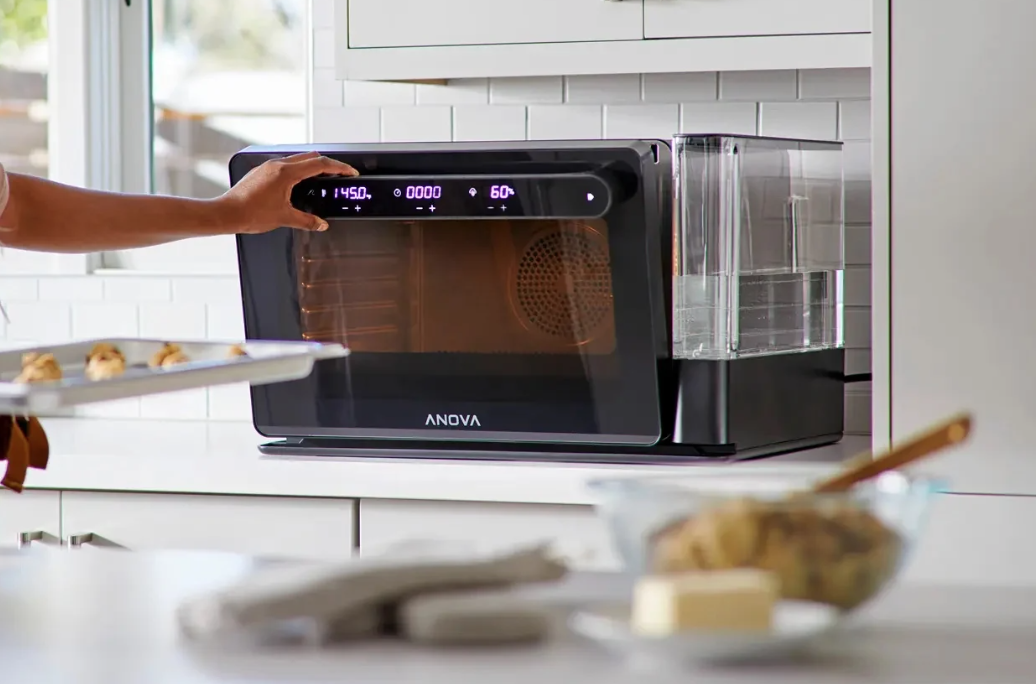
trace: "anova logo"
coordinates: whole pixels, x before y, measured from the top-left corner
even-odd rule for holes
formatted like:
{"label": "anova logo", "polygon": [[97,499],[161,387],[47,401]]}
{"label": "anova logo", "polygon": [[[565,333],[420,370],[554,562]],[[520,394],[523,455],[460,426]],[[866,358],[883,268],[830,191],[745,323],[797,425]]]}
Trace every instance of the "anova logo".
{"label": "anova logo", "polygon": [[482,427],[477,415],[441,414],[428,414],[426,419],[425,426],[446,427]]}

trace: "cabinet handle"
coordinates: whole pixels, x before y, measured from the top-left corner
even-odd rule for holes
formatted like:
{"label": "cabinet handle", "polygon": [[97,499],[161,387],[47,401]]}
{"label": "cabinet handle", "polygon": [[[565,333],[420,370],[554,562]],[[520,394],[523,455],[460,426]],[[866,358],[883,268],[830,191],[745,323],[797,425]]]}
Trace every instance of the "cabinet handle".
{"label": "cabinet handle", "polygon": [[28,546],[35,542],[48,545],[57,545],[61,541],[55,536],[43,531],[37,530],[35,531],[22,532],[18,534],[17,541],[18,548],[23,548]]}
{"label": "cabinet handle", "polygon": [[109,548],[115,548],[124,549],[125,547],[101,536],[94,533],[82,533],[68,536],[68,549],[79,548],[88,545]]}

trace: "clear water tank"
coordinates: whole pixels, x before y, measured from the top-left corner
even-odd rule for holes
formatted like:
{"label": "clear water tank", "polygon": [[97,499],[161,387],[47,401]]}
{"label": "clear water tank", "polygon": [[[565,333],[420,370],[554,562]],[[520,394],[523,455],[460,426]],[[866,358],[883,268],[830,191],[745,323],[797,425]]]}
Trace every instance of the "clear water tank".
{"label": "clear water tank", "polygon": [[674,137],[673,356],[682,359],[729,359],[753,355],[802,352],[843,346],[844,205],[842,143],[725,135],[683,135]]}

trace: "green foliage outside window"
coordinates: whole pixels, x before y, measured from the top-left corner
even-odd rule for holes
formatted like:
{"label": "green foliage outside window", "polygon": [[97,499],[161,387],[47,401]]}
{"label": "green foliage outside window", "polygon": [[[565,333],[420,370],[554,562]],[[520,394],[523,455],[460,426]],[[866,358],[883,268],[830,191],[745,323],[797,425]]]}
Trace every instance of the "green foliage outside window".
{"label": "green foliage outside window", "polygon": [[23,47],[46,38],[47,34],[47,0],[0,0],[0,46],[13,43],[17,47]]}

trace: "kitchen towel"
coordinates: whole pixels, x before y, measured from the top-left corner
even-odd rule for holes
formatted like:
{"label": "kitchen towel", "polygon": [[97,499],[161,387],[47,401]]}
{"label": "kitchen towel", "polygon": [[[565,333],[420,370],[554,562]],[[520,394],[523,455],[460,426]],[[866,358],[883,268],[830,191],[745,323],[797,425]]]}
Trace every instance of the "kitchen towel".
{"label": "kitchen towel", "polygon": [[448,592],[423,595],[407,600],[400,605],[398,620],[401,634],[412,642],[436,645],[486,645],[540,641],[550,635],[551,615],[548,609],[529,598],[507,590],[484,590],[482,591]]}
{"label": "kitchen towel", "polygon": [[7,461],[7,466],[4,475],[0,482],[1,486],[17,493],[22,492],[28,469],[46,469],[49,459],[49,443],[44,429],[36,417],[20,418],[9,416],[0,416],[0,461]]}
{"label": "kitchen towel", "polygon": [[566,574],[565,566],[552,558],[543,545],[531,549],[484,555],[431,553],[424,556],[356,558],[344,563],[314,564],[272,568],[255,574],[237,585],[186,602],[178,610],[178,619],[182,632],[188,637],[200,639],[246,630],[261,629],[277,622],[311,619],[324,630],[349,632],[354,629],[363,632],[371,623],[372,615],[407,598],[430,592],[509,586],[519,584],[559,580]]}

